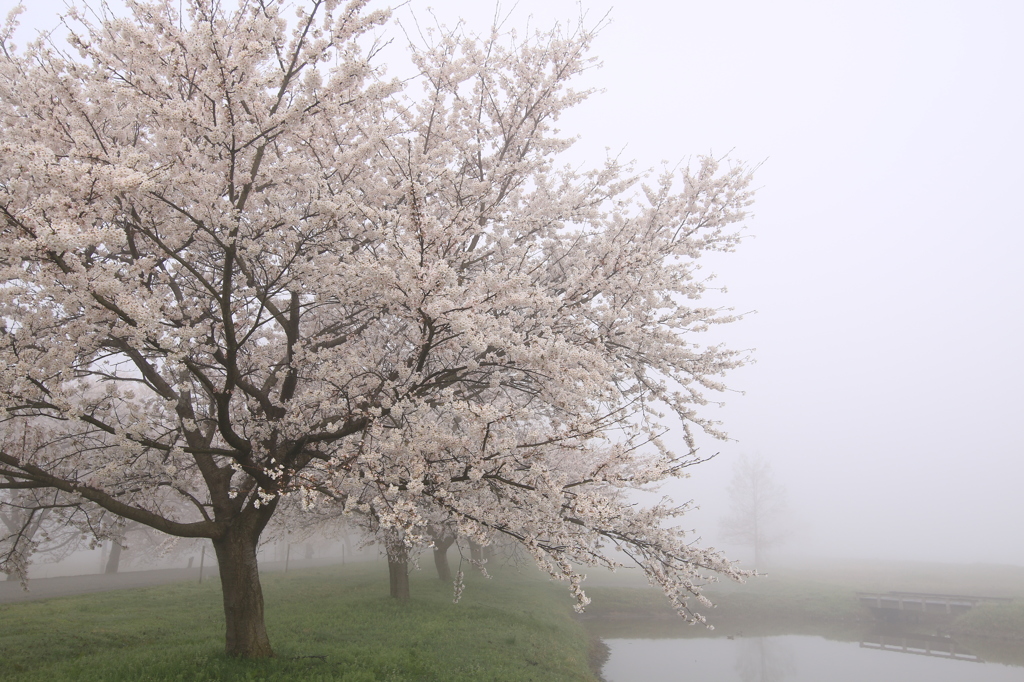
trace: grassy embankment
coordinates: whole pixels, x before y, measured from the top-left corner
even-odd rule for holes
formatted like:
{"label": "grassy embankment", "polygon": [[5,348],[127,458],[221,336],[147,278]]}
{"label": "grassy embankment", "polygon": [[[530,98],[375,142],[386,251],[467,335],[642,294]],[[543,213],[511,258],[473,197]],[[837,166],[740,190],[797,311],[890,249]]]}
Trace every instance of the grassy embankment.
{"label": "grassy embankment", "polygon": [[[807,568],[780,567],[743,585],[728,583],[711,586],[707,593],[717,607],[705,613],[715,630],[681,624],[658,591],[605,582],[587,590],[593,601],[584,619],[590,631],[602,637],[706,637],[763,636],[797,634],[822,636],[841,641],[856,641],[869,632],[890,627],[893,631],[949,635],[986,660],[1024,666],[1024,567],[909,563],[867,563],[859,565],[824,565]],[[1012,598],[1014,602],[984,604],[954,618],[934,617],[898,626],[880,624],[870,610],[860,605],[856,591],[875,592],[903,591]]]}
{"label": "grassy embankment", "polygon": [[452,586],[440,583],[427,568],[412,575],[412,600],[401,605],[388,597],[386,565],[368,563],[265,575],[264,586],[268,629],[278,657],[256,662],[229,660],[223,653],[223,619],[218,582],[188,583],[0,606],[0,678],[6,682],[25,681],[172,680],[203,681],[340,680],[351,682],[423,680],[596,681],[590,667],[593,640],[574,618],[565,585],[551,584],[532,572],[520,576],[508,570],[491,581],[469,573],[461,604],[452,604]]}

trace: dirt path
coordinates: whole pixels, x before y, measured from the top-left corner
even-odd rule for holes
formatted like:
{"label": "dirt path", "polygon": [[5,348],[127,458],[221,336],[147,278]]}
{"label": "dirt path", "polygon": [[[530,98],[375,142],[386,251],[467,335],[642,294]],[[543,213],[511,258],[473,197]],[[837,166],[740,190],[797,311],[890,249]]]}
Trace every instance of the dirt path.
{"label": "dirt path", "polygon": [[[12,603],[98,592],[145,587],[189,580],[199,580],[199,568],[191,568],[132,571],[109,575],[103,574],[32,579],[28,583],[29,590],[25,591],[18,581],[0,581],[0,603]],[[216,566],[204,568],[204,580],[217,578]]]}
{"label": "dirt path", "polygon": [[[99,574],[32,579],[28,583],[29,591],[25,591],[17,581],[0,581],[0,603],[13,603],[100,592],[146,587],[177,582],[199,580],[199,567],[188,568],[130,571],[111,575]],[[336,559],[314,559],[290,562],[293,569],[338,563]],[[284,571],[285,561],[260,563],[260,573]],[[208,562],[204,567],[203,580],[218,580],[217,566]]]}

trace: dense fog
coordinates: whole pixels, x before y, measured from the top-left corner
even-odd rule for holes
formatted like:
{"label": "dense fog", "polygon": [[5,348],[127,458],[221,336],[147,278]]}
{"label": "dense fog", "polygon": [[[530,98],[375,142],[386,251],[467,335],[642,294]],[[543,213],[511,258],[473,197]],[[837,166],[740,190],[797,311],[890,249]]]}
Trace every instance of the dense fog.
{"label": "dense fog", "polygon": [[[1007,1],[955,2],[898,1],[677,3],[637,0],[627,5],[583,2],[584,24],[604,23],[593,52],[605,65],[590,72],[580,85],[601,90],[558,124],[565,133],[581,137],[566,162],[598,165],[608,153],[636,159],[639,168],[681,163],[698,154],[726,155],[757,164],[757,201],[740,251],[707,261],[706,268],[728,292],[715,294],[712,303],[752,313],[699,341],[755,349],[756,363],[729,375],[724,407],[706,406],[733,438],[727,442],[703,438],[701,455],[720,454],[664,490],[680,501],[692,499],[701,507],[686,520],[706,542],[750,560],[750,550],[722,537],[722,519],[730,513],[728,486],[741,455],[762,457],[785,492],[786,509],[776,520],[786,534],[769,555],[772,559],[858,558],[1024,564],[1024,495],[1024,436],[1019,426],[1024,407],[1022,220],[1013,199],[1024,184],[1024,97],[1021,87],[1023,5]],[[413,39],[434,21],[451,24],[464,15],[468,31],[485,31],[496,10],[490,4],[435,0],[411,3],[396,13]],[[581,8],[572,0],[522,0],[496,11],[508,28],[577,22]],[[53,26],[61,0],[39,0],[22,17],[22,41],[34,30]],[[82,567],[96,570],[102,558],[96,552],[80,559]],[[397,47],[407,38],[392,26]]]}
{"label": "dense fog", "polygon": [[[1019,255],[1024,244],[1021,216],[1010,200],[1024,181],[1023,95],[1017,86],[1024,50],[1011,29],[1024,19],[1020,5],[1008,2],[790,2],[638,3],[612,8],[594,51],[604,64],[586,83],[604,90],[560,123],[563,130],[582,137],[572,156],[582,162],[599,162],[606,147],[643,168],[708,152],[763,164],[755,177],[759,190],[747,244],[705,266],[729,292],[714,302],[757,314],[716,330],[715,338],[737,348],[756,348],[756,363],[731,375],[725,409],[715,410],[734,442],[705,441],[704,452],[721,454],[670,492],[701,505],[691,524],[708,542],[721,546],[720,518],[728,513],[727,486],[740,453],[767,458],[788,494],[790,537],[775,551],[781,557],[893,558],[936,561],[1023,563],[1024,499],[1017,490],[1024,475],[1024,437],[1017,425],[1023,410],[1024,363],[1018,349],[1024,334],[1024,282]],[[519,2],[506,23],[512,27],[577,17],[576,2]],[[463,14],[471,26],[485,26],[491,11],[456,2],[431,4],[441,22]],[[586,22],[598,22],[609,5],[586,2]],[[430,23],[426,10],[418,10],[420,26]]]}

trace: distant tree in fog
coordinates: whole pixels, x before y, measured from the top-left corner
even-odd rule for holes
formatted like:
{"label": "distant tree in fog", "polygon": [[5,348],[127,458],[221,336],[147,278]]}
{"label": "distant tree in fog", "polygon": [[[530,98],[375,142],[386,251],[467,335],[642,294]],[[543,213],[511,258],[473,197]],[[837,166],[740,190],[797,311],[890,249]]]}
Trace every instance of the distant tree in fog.
{"label": "distant tree in fog", "polygon": [[[110,514],[104,514],[104,524],[96,535],[97,540],[110,543],[105,549],[104,572],[108,574],[118,573],[124,566],[126,562],[134,566],[166,560],[171,555],[194,551],[199,541],[193,539],[187,541],[155,531],[147,526]],[[130,549],[129,555],[124,554]]]}
{"label": "distant tree in fog", "polygon": [[45,555],[48,561],[59,561],[84,544],[84,536],[72,520],[81,510],[60,491],[32,489],[0,490],[0,565],[8,580],[26,580],[30,563],[36,555]]}
{"label": "distant tree in fog", "polygon": [[[47,561],[59,561],[86,543],[92,521],[80,502],[65,493],[31,481],[0,480],[0,574],[6,574],[7,580],[27,580],[29,567],[38,555],[44,555]],[[5,420],[0,422],[0,451],[15,453],[27,458],[44,448],[56,438],[55,433],[36,420],[27,420],[21,424],[13,424]]]}
{"label": "distant tree in fog", "polygon": [[729,541],[750,546],[753,551],[753,564],[756,569],[764,557],[764,552],[785,540],[784,515],[787,506],[785,488],[775,480],[770,463],[759,457],[751,457],[744,455],[736,463],[732,480],[728,489],[731,510],[722,520],[723,536]]}

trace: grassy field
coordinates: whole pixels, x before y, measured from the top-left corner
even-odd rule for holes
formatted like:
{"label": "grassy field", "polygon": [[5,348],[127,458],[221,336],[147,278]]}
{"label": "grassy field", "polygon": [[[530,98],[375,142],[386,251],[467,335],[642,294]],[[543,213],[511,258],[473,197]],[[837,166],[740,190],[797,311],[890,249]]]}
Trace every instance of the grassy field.
{"label": "grassy field", "polygon": [[218,582],[191,583],[0,606],[0,679],[5,681],[230,680],[460,681],[596,681],[597,637],[760,636],[803,633],[852,642],[876,625],[870,612],[860,606],[854,592],[897,590],[1010,597],[1013,603],[983,605],[951,621],[921,624],[921,629],[940,628],[988,660],[1024,666],[1024,568],[922,564],[877,564],[783,568],[743,585],[721,584],[708,591],[718,606],[706,614],[717,630],[682,624],[657,590],[637,587],[643,583],[635,574],[595,574],[587,591],[594,600],[583,619],[574,618],[566,586],[549,583],[533,569],[501,571],[492,581],[470,572],[461,604],[452,604],[451,586],[440,583],[430,569],[412,573],[412,601],[403,605],[387,597],[387,572],[384,563],[365,563],[264,575],[268,628],[278,657],[262,662],[235,661],[223,656],[223,620]]}
{"label": "grassy field", "polygon": [[190,583],[0,606],[0,676],[5,682],[26,681],[174,680],[205,681],[337,680],[355,682],[394,680],[596,681],[590,665],[594,641],[574,617],[565,585],[550,584],[531,571],[522,576],[509,571],[490,581],[469,573],[461,604],[453,605],[451,585],[441,584],[428,569],[412,574],[412,600],[402,605],[387,597],[387,572],[384,563],[355,564],[264,576],[267,624],[277,657],[269,661],[251,662],[232,660],[223,655],[223,618],[218,583]]}

